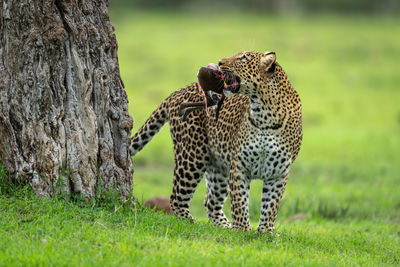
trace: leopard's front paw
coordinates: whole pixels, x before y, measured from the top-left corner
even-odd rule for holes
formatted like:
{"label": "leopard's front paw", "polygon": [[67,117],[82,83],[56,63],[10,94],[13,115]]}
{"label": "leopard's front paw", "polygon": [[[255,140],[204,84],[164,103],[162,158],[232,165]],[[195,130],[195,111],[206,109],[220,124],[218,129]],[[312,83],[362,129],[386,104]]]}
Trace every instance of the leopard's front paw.
{"label": "leopard's front paw", "polygon": [[248,232],[252,230],[252,229],[251,225],[247,224],[249,225],[232,225],[231,229],[233,229],[235,231],[239,231]]}
{"label": "leopard's front paw", "polygon": [[276,236],[279,237],[279,234],[276,234],[274,235],[274,229],[273,227],[269,227],[265,225],[259,225],[257,228],[257,233],[260,234],[270,234],[272,236]]}
{"label": "leopard's front paw", "polygon": [[229,222],[225,222],[219,225],[219,226],[223,228],[232,229],[232,224]]}

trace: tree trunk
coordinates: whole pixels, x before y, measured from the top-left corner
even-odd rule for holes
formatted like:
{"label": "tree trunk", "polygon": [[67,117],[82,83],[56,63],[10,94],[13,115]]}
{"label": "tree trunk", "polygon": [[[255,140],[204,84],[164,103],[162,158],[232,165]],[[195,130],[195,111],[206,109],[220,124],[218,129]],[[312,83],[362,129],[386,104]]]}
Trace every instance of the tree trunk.
{"label": "tree trunk", "polygon": [[131,194],[133,169],[128,147],[132,124],[132,119],[128,112],[128,103],[123,83],[120,77],[117,55],[117,43],[108,14],[108,1],[100,0],[0,0],[1,7],[0,24],[0,161],[5,167],[10,177],[19,181],[28,182],[39,195],[48,196],[59,193],[64,193],[68,196],[79,194],[89,199],[108,190],[116,190],[122,200]]}

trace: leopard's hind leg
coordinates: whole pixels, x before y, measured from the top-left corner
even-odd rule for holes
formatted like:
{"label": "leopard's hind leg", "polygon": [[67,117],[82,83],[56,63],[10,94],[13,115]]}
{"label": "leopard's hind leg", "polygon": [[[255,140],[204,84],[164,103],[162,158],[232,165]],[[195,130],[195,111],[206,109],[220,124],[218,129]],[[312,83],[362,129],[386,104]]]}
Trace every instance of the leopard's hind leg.
{"label": "leopard's hind leg", "polygon": [[207,191],[206,198],[204,202],[204,205],[206,209],[207,215],[211,221],[215,226],[220,226],[230,228],[231,224],[222,210],[224,203],[227,198],[228,194],[228,182],[229,172],[223,170],[223,168],[211,163],[208,167],[206,173],[206,179]]}
{"label": "leopard's hind leg", "polygon": [[205,131],[201,124],[201,121],[199,117],[199,111],[194,111],[188,116],[187,121],[182,121],[182,119],[176,112],[176,116],[170,120],[170,128],[174,146],[175,161],[174,178],[173,190],[170,200],[171,209],[178,217],[195,221],[189,210],[189,204],[192,198],[198,184],[201,180],[206,169],[207,163],[209,161],[207,145],[207,139]]}

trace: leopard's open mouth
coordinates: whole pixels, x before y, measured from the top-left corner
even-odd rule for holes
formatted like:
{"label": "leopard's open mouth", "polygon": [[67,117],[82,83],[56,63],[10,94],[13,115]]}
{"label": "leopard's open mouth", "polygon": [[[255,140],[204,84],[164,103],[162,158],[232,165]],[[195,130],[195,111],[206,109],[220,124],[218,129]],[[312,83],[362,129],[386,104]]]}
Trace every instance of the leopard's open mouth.
{"label": "leopard's open mouth", "polygon": [[240,88],[240,78],[230,71],[229,71],[224,72],[223,70],[224,80],[224,92],[233,93],[238,93]]}
{"label": "leopard's open mouth", "polygon": [[[240,88],[240,78],[227,68],[223,66],[222,68],[211,62],[207,67],[202,67],[199,72],[198,77],[200,83],[204,89],[210,90],[215,92],[220,93],[224,92],[225,95],[229,95],[238,93]],[[213,71],[215,75],[211,75],[210,72],[206,73],[207,69]],[[209,74],[205,76],[204,73]],[[199,76],[200,73],[204,74]],[[199,77],[203,77],[203,79],[199,78]]]}

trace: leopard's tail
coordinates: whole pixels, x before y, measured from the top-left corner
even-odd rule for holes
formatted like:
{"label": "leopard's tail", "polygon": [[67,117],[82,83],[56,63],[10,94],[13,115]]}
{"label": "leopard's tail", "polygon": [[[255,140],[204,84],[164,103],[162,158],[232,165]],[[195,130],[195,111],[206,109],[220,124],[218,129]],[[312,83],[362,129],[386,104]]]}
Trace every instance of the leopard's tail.
{"label": "leopard's tail", "polygon": [[143,125],[131,139],[130,152],[131,156],[133,156],[143,149],[143,148],[158,132],[167,121],[168,119],[168,102],[169,98],[166,98],[160,105],[157,109],[153,111],[153,112]]}

